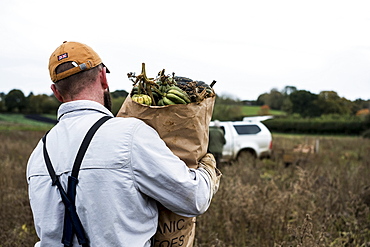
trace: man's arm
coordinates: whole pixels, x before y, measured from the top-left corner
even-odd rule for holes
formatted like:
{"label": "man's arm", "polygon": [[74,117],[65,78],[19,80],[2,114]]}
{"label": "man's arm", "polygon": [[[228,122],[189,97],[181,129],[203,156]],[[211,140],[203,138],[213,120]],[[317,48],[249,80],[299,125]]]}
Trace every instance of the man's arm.
{"label": "man's arm", "polygon": [[180,215],[191,217],[204,213],[208,208],[212,198],[218,187],[220,174],[217,175],[215,168],[215,162],[212,156],[206,156],[200,163],[198,169],[189,169],[184,162],[174,155],[154,129],[142,123],[135,132],[133,141],[131,158],[133,174],[136,184],[138,190],[143,193],[159,202],[170,210]]}

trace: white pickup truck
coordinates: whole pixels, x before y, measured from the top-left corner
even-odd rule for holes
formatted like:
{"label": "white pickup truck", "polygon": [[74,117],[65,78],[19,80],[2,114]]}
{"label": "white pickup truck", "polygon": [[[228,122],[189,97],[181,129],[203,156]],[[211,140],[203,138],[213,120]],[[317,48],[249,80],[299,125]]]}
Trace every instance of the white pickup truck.
{"label": "white pickup truck", "polygon": [[[222,162],[229,162],[235,160],[239,161],[243,161],[251,157],[256,158],[263,158],[271,156],[272,146],[272,137],[271,133],[266,126],[262,123],[260,118],[246,118],[242,121],[220,121],[219,123],[225,134],[226,144],[224,145]],[[214,126],[214,122],[211,120],[210,127]]]}

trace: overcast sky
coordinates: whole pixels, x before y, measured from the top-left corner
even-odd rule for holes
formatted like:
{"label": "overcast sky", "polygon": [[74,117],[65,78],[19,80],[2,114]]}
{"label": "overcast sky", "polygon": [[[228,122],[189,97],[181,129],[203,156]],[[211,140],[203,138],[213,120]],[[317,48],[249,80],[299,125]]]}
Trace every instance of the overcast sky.
{"label": "overcast sky", "polygon": [[8,93],[11,89],[21,89],[27,96],[30,92],[51,94],[48,67],[49,56],[64,41],[78,41],[91,46],[101,57],[111,72],[108,76],[111,91],[123,89],[129,91],[132,86],[126,74],[130,72],[140,73],[142,62],[146,63],[148,77],[155,77],[160,70],[165,69],[168,74],[172,73],[209,83],[213,80],[217,81],[214,87],[216,93],[244,100],[256,100],[258,96],[275,88],[280,91],[286,86],[292,86],[317,94],[323,91],[336,91],[339,96],[352,100],[359,98],[370,99],[370,1],[311,0],[305,1],[294,0],[290,1],[272,0],[267,1],[231,0],[226,1],[210,0],[160,0],[102,1],[0,0],[0,92]]}

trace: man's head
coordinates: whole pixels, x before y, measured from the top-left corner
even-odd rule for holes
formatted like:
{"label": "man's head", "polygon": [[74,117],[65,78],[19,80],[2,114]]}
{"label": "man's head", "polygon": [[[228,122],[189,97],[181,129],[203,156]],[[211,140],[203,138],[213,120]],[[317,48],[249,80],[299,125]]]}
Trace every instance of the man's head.
{"label": "man's head", "polygon": [[[64,41],[62,45],[61,45],[54,51],[50,57],[49,62],[49,71],[51,79],[54,83],[59,81],[72,75],[85,71],[89,70],[96,67],[101,64],[104,66],[101,59],[97,53],[90,47],[84,44],[76,42],[70,42]],[[58,73],[58,67],[66,63],[71,65],[65,69],[63,71]],[[107,68],[107,74],[109,71]]]}
{"label": "man's head", "polygon": [[[76,42],[66,42],[66,41],[54,51],[50,57],[49,62],[49,71],[51,79],[54,83],[51,88],[58,99],[63,102],[78,99],[91,99],[100,102],[104,97],[104,104],[109,110],[109,98],[110,96],[106,76],[109,71],[104,65],[98,54],[90,47],[84,44]],[[100,93],[101,89],[103,89],[102,93]]]}
{"label": "man's head", "polygon": [[218,120],[214,120],[214,126],[220,128],[221,126],[220,125],[220,121]]}

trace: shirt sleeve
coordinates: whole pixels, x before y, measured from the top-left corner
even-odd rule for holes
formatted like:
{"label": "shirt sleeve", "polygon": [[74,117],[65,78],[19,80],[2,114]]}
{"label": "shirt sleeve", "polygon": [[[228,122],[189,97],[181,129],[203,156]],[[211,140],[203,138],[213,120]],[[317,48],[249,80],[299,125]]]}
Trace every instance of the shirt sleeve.
{"label": "shirt sleeve", "polygon": [[209,207],[212,197],[212,193],[209,174],[203,169],[189,169],[184,162],[177,157],[172,152],[154,129],[141,122],[137,127],[132,139],[131,160],[132,173],[134,178],[135,184],[140,192],[154,199],[170,210],[177,214],[188,217],[196,216],[205,212]]}

